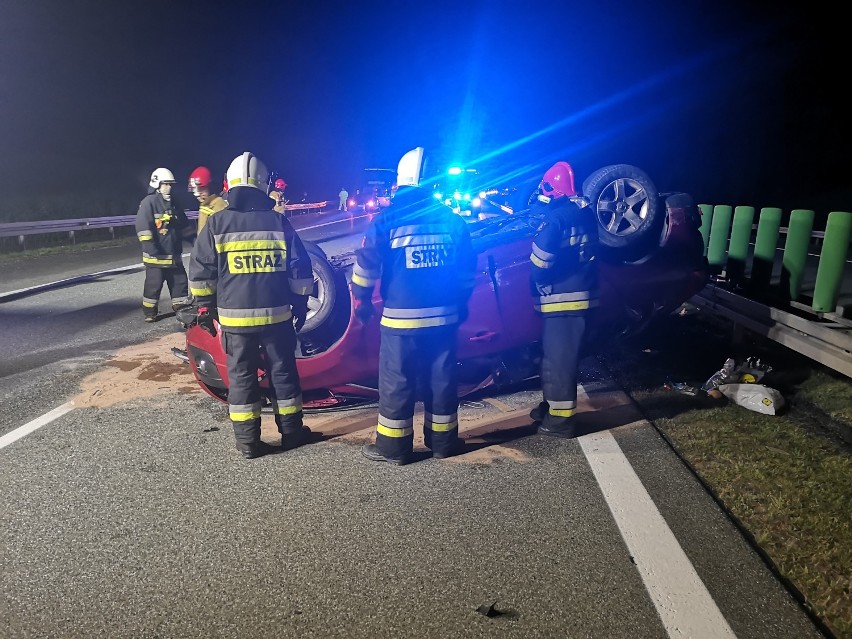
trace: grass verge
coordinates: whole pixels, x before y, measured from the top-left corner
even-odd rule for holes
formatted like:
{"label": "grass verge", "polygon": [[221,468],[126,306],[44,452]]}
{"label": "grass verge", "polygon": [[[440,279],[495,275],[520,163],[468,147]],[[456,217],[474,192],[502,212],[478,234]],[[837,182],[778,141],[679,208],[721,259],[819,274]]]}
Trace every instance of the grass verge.
{"label": "grass verge", "polygon": [[[725,320],[702,311],[688,316],[671,316],[623,350],[599,357],[602,363],[728,511],[817,621],[837,637],[852,638],[852,459],[852,381],[769,340],[750,335],[735,339],[736,330]],[[782,392],[787,405],[777,416],[757,413],[725,400],[713,400],[702,393],[692,397],[667,388],[666,382],[683,382],[699,388],[731,356],[739,363],[752,354],[774,367],[761,382]]]}

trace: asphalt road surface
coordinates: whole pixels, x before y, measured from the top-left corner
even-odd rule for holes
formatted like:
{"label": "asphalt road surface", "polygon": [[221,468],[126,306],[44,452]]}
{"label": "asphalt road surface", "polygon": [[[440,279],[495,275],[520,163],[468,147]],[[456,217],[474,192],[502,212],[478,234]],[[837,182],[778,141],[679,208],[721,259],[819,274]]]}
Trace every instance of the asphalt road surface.
{"label": "asphalt road surface", "polygon": [[[541,398],[535,382],[515,392],[481,397],[460,407],[466,453],[448,460],[431,460],[418,442],[419,460],[402,468],[372,463],[360,456],[360,446],[373,437],[375,407],[308,416],[307,422],[323,439],[296,450],[246,462],[236,453],[225,407],[199,390],[190,372],[169,350],[183,345],[181,329],[172,318],[144,325],[140,305],[143,275],[136,246],[25,260],[4,267],[0,302],[0,637],[708,637],[777,638],[820,637],[820,632],[664,440],[589,361],[584,362],[579,420],[590,434],[570,441],[536,436],[526,412]],[[300,231],[306,239],[319,239],[329,252],[342,251],[363,222],[328,218]],[[275,425],[264,421],[263,439],[276,443]]]}

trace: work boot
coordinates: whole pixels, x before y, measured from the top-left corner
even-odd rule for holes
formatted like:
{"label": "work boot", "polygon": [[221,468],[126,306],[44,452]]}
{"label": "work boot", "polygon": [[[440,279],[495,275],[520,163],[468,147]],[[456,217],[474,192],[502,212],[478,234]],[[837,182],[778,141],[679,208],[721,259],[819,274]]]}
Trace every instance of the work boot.
{"label": "work boot", "polygon": [[276,448],[262,441],[257,441],[259,442],[246,443],[237,442],[236,448],[242,455],[246,459],[253,459],[275,452]]}
{"label": "work boot", "polygon": [[314,434],[308,426],[304,426],[300,429],[295,431],[279,431],[281,434],[281,449],[285,451],[292,450],[310,442]]}
{"label": "work boot", "polygon": [[568,439],[577,438],[577,433],[573,427],[562,427],[558,428],[542,424],[537,427],[537,433],[543,435]]}
{"label": "work boot", "polygon": [[144,322],[149,323],[153,323],[157,321],[158,317],[156,313],[154,314],[145,313],[144,320]]}
{"label": "work boot", "polygon": [[465,446],[463,438],[458,438],[447,446],[445,446],[437,450],[433,450],[432,455],[434,459],[444,459],[455,456],[464,452]]}
{"label": "work boot", "polygon": [[397,465],[403,465],[409,462],[409,454],[404,454],[400,457],[393,457],[385,456],[378,448],[376,444],[370,443],[363,446],[361,450],[363,456],[371,461],[382,462],[386,462]]}
{"label": "work boot", "polygon": [[539,405],[531,410],[529,414],[530,418],[535,422],[539,422],[543,421],[544,417],[549,411],[549,405],[546,401],[542,401]]}

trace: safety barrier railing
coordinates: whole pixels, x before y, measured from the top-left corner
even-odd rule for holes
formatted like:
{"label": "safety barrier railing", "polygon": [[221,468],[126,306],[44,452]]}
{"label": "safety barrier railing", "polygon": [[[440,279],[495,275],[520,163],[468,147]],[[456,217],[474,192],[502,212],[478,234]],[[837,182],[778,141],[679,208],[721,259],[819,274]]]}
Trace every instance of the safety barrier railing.
{"label": "safety barrier railing", "polygon": [[[848,282],[849,251],[852,234],[852,213],[839,211],[829,213],[824,231],[813,230],[815,215],[813,210],[797,209],[790,211],[788,227],[781,227],[782,210],[774,207],[761,208],[755,224],[755,207],[700,204],[705,253],[712,271],[733,287],[773,296],[777,299],[807,307],[817,315],[832,314],[837,311],[844,281]],[[805,282],[812,286],[805,295]]]}
{"label": "safety barrier railing", "polygon": [[[34,235],[41,235],[59,233],[67,234],[68,239],[71,243],[75,243],[79,232],[105,228],[115,239],[115,229],[135,225],[136,215],[130,215],[120,216],[83,218],[58,220],[4,223],[0,224],[0,238],[8,237],[17,238],[17,242],[22,248],[26,248],[26,237]],[[299,215],[323,212],[328,206],[328,201],[311,203],[286,204],[285,211],[291,215]],[[190,221],[198,218],[198,210],[189,210],[185,212]]]}

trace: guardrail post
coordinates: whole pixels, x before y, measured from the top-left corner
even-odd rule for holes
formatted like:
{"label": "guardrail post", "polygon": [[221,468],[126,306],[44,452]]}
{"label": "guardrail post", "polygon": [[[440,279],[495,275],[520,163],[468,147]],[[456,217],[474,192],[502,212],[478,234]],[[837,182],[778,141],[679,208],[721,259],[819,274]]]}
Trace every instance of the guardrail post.
{"label": "guardrail post", "polygon": [[110,226],[109,228],[109,232],[112,240],[115,240],[115,232],[114,227]]}
{"label": "guardrail post", "polygon": [[751,206],[737,206],[734,211],[733,222],[728,251],[728,257],[726,271],[728,280],[736,285],[742,285],[744,281],[746,266],[748,259],[755,209]]}
{"label": "guardrail post", "polygon": [[25,240],[25,235],[19,235],[18,238],[18,242],[22,249],[26,251]]}
{"label": "guardrail post", "polygon": [[712,205],[706,204],[699,204],[698,206],[701,213],[701,221],[700,232],[703,239],[704,249],[704,255],[707,256],[709,243],[710,228],[711,224],[713,209]]}
{"label": "guardrail post", "polygon": [[72,245],[75,245],[75,231],[71,229],[68,233],[69,239],[70,240]]}
{"label": "guardrail post", "polygon": [[796,209],[791,212],[783,258],[783,267],[781,277],[781,293],[789,293],[789,300],[795,301],[800,295],[814,220],[814,210]]}
{"label": "guardrail post", "polygon": [[836,310],[850,238],[852,234],[852,212],[830,212],[828,218],[818,266],[812,308],[816,312],[832,312]]}
{"label": "guardrail post", "polygon": [[751,284],[754,290],[763,290],[770,285],[777,247],[782,213],[781,208],[769,207],[763,207],[760,212],[755,243],[754,256],[750,278]]}
{"label": "guardrail post", "polygon": [[712,272],[717,274],[723,270],[726,262],[727,247],[729,234],[732,220],[732,207],[729,205],[716,205],[713,210],[708,247],[707,258]]}

